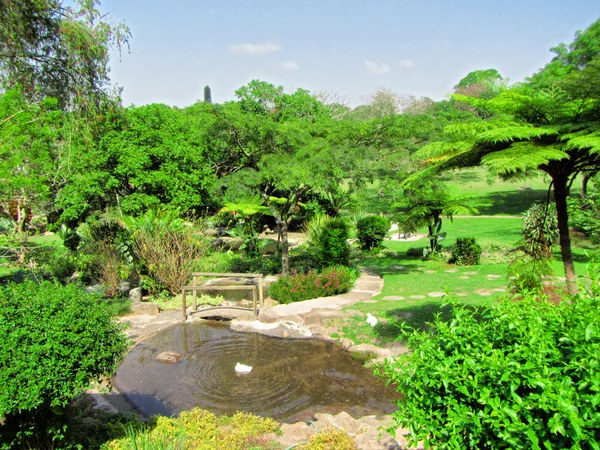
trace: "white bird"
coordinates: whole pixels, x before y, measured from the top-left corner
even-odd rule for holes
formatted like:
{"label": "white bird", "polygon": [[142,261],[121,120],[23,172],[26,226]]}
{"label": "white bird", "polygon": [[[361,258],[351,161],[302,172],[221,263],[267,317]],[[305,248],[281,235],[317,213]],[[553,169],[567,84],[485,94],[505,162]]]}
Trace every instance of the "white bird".
{"label": "white bird", "polygon": [[238,362],[235,367],[235,371],[238,373],[241,373],[246,374],[251,372],[253,367],[245,365]]}
{"label": "white bird", "polygon": [[377,325],[378,321],[376,317],[375,317],[369,313],[367,313],[367,317],[366,322],[373,327],[376,325]]}

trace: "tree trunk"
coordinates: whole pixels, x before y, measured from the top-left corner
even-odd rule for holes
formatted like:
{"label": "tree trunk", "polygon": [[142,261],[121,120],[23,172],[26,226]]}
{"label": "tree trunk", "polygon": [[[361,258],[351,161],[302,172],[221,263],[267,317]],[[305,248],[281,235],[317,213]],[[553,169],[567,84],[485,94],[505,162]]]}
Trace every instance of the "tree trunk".
{"label": "tree trunk", "polygon": [[582,180],[581,197],[586,198],[587,196],[587,188],[588,182],[591,177],[591,174],[587,172],[584,172],[582,176]]}
{"label": "tree trunk", "polygon": [[281,274],[285,276],[289,274],[289,255],[288,232],[288,223],[283,220],[277,223],[280,228],[281,238],[282,263],[282,269]]}
{"label": "tree trunk", "polygon": [[571,249],[569,230],[567,204],[567,177],[561,175],[553,177],[554,191],[554,196],[556,205],[559,236],[559,240],[565,275],[568,293],[572,295],[577,294],[578,290],[575,275],[573,257]]}

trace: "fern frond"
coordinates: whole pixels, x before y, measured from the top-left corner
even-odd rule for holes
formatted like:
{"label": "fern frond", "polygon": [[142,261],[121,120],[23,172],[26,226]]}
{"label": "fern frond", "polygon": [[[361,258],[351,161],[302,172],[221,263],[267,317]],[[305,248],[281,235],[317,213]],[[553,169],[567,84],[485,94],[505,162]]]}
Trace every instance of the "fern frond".
{"label": "fern frond", "polygon": [[507,143],[520,141],[524,141],[537,138],[544,136],[551,136],[559,134],[555,129],[549,127],[547,128],[536,127],[521,125],[512,125],[506,127],[493,129],[479,134],[476,138],[477,142],[482,143]]}
{"label": "fern frond", "polygon": [[471,139],[481,133],[498,127],[500,125],[495,122],[482,121],[478,122],[463,122],[449,125],[444,128],[444,134],[455,140],[460,140]]}
{"label": "fern frond", "polygon": [[427,160],[455,155],[470,150],[472,147],[472,142],[460,141],[453,142],[444,141],[440,142],[434,142],[426,145],[413,154],[415,158],[419,160]]}
{"label": "fern frond", "polygon": [[553,160],[569,159],[569,155],[563,151],[553,146],[534,145],[527,142],[513,144],[513,145],[507,149],[489,154],[482,158],[482,165],[487,166],[492,173],[501,174],[509,174],[536,168]]}
{"label": "fern frond", "polygon": [[591,153],[600,153],[600,132],[593,132],[595,133],[590,133],[571,137],[567,139],[566,146],[569,149],[577,150],[575,149],[587,150]]}

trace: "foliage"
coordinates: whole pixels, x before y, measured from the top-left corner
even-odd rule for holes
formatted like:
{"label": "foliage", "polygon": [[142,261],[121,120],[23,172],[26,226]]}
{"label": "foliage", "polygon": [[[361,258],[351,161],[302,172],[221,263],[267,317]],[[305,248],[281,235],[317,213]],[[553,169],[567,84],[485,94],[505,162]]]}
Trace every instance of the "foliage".
{"label": "foliage", "polygon": [[600,244],[600,194],[594,192],[585,198],[579,197],[569,197],[568,202],[569,224],[576,230],[585,232],[594,245]]}
{"label": "foliage", "polygon": [[481,246],[476,243],[476,237],[465,237],[463,238],[457,238],[454,246],[452,250],[452,256],[450,262],[457,265],[469,266],[472,265],[479,265],[482,252]]}
{"label": "foliage", "polygon": [[64,224],[62,224],[58,232],[59,237],[62,239],[64,246],[73,252],[76,251],[82,238],[78,235],[76,231]]}
{"label": "foliage", "polygon": [[596,404],[600,388],[597,371],[600,360],[600,296],[597,273],[593,278],[592,291],[587,291],[569,302],[563,302],[556,306],[528,295],[520,301],[507,300],[485,308],[474,309],[452,304],[452,318],[448,322],[438,315],[427,332],[404,330],[402,334],[410,348],[415,350],[385,363],[380,373],[394,383],[402,394],[398,403],[399,409],[394,415],[394,426],[409,427],[409,439],[414,446],[419,439],[438,448],[490,449],[507,448],[597,448],[600,442],[599,412]]}
{"label": "foliage", "polygon": [[270,286],[269,291],[271,297],[279,302],[284,304],[327,296],[335,295],[349,291],[358,277],[357,269],[344,266],[333,266],[327,268],[320,272],[313,271],[306,274],[296,274],[282,277]]}
{"label": "foliage", "polygon": [[332,218],[324,214],[315,214],[308,222],[303,225],[303,231],[306,235],[308,243],[314,246],[317,246],[323,229],[325,224]]}
{"label": "foliage", "polygon": [[333,428],[329,430],[320,432],[312,435],[307,444],[303,444],[296,447],[300,450],[356,450],[357,447],[354,441],[345,430]]}
{"label": "foliage", "polygon": [[64,431],[64,419],[61,415],[63,409],[76,396],[84,392],[92,381],[102,376],[111,376],[127,348],[127,342],[120,325],[114,323],[109,313],[98,301],[97,297],[83,293],[78,287],[71,285],[66,287],[48,282],[40,284],[30,281],[20,284],[11,284],[0,288],[0,356],[0,414],[3,424],[0,428],[0,438],[3,448],[49,448],[60,441]]}
{"label": "foliage", "polygon": [[371,250],[380,246],[390,229],[390,219],[384,216],[368,216],[356,222],[357,236],[361,249],[366,250]]}
{"label": "foliage", "polygon": [[348,265],[349,261],[348,226],[346,220],[333,218],[328,220],[324,225],[321,232],[318,243],[321,264],[325,266],[342,265]]}
{"label": "foliage", "polygon": [[550,204],[536,204],[531,206],[523,216],[522,225],[522,231],[524,238],[524,247],[526,252],[535,259],[548,258],[552,257],[552,249],[558,238],[558,225],[556,217],[556,210],[554,206]]}
{"label": "foliage", "polygon": [[281,270],[281,259],[276,256],[257,256],[253,257],[248,257],[232,260],[230,271],[234,273],[261,273],[264,275],[273,275],[279,273]]}
{"label": "foliage", "polygon": [[544,281],[552,278],[553,272],[550,264],[550,260],[546,258],[536,259],[522,252],[515,252],[511,255],[512,259],[508,267],[509,281],[509,288],[514,294],[521,295],[541,295],[544,291]]}
{"label": "foliage", "polygon": [[102,449],[107,450],[167,449],[189,450],[244,450],[255,447],[251,445],[265,435],[275,432],[279,429],[279,424],[272,419],[258,417],[247,413],[239,412],[232,416],[217,416],[207,411],[196,408],[181,413],[178,418],[170,418],[159,416],[153,419],[152,427],[129,428],[126,437],[107,442]]}
{"label": "foliage", "polygon": [[192,272],[194,261],[204,256],[208,251],[208,244],[197,236],[192,228],[171,229],[164,227],[160,227],[151,232],[140,228],[134,232],[134,248],[135,252],[145,265],[152,278],[166,287],[174,295],[180,293],[182,288],[188,281]]}

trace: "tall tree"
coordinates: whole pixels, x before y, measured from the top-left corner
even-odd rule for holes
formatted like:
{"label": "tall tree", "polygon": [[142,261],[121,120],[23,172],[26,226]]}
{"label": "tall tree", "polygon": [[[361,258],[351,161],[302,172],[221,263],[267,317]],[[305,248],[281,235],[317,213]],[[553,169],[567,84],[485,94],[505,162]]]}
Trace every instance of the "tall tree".
{"label": "tall tree", "polygon": [[6,88],[20,87],[27,98],[33,100],[49,97],[57,98],[62,108],[87,110],[100,105],[102,96],[110,90],[108,72],[109,53],[113,47],[121,48],[129,37],[129,29],[122,23],[113,23],[98,9],[99,0],[77,0],[66,6],[62,0],[0,0],[0,79]]}
{"label": "tall tree", "polygon": [[210,86],[206,85],[204,88],[203,92],[204,96],[204,102],[207,103],[212,103],[212,99]]}
{"label": "tall tree", "polygon": [[556,204],[560,246],[568,290],[573,294],[577,292],[568,223],[567,198],[569,189],[574,179],[579,173],[588,171],[592,172],[600,169],[600,88],[597,82],[600,77],[600,53],[595,49],[585,63],[575,57],[576,65],[563,66],[563,70],[557,71],[557,64],[570,64],[571,56],[569,52],[580,48],[580,42],[596,42],[599,21],[582,33],[578,33],[575,41],[561,58],[551,62],[528,83],[508,89],[491,100],[485,100],[464,96],[454,96],[455,100],[463,101],[476,107],[483,107],[502,115],[498,119],[451,127],[447,128],[449,140],[424,146],[417,155],[435,165],[426,171],[433,171],[481,164],[488,167],[491,171],[502,176],[521,174],[531,170],[539,170],[549,174]]}

